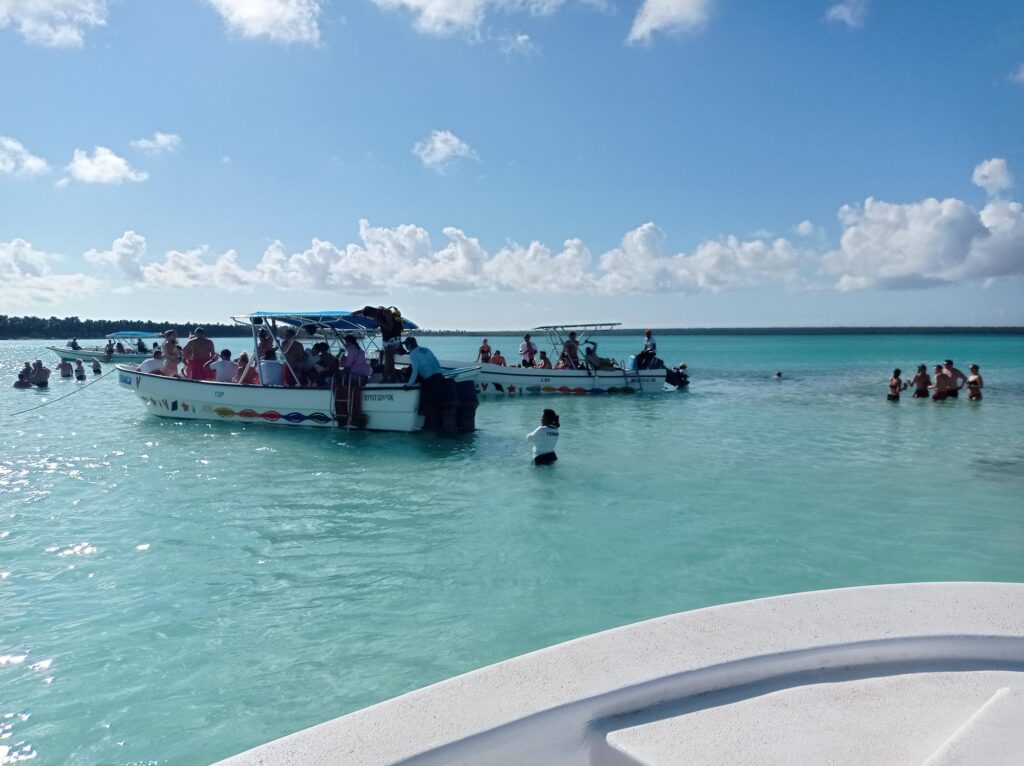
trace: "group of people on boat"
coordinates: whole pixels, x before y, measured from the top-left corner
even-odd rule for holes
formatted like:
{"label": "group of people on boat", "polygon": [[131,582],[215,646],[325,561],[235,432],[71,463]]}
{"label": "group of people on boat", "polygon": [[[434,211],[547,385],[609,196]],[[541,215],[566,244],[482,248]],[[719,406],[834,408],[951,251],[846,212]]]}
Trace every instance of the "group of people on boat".
{"label": "group of people on boat", "polygon": [[[567,339],[563,342],[557,363],[553,364],[547,352],[539,349],[529,333],[525,334],[518,350],[520,361],[519,367],[540,369],[575,370],[608,371],[621,369],[614,359],[602,357],[597,353],[598,344],[592,340],[583,341],[582,348],[576,331],[569,331]],[[644,335],[644,348],[633,357],[636,370],[648,369],[654,364],[657,357],[656,343],[651,329],[646,329]],[[501,366],[509,366],[499,350],[492,351],[488,339],[484,338],[478,350],[476,361]]]}
{"label": "group of people on boat", "polygon": [[974,401],[982,400],[983,379],[980,373],[979,365],[973,363],[969,367],[970,376],[955,367],[953,360],[948,359],[942,364],[936,364],[933,368],[934,379],[929,374],[926,364],[920,364],[914,377],[909,381],[902,381],[900,368],[894,369],[888,383],[887,400],[892,402],[899,401],[901,392],[913,388],[913,398],[926,398],[931,397],[933,401],[942,401],[952,398],[957,398],[961,389],[966,387],[968,399]]}
{"label": "group of people on boat", "polygon": [[[109,361],[114,353],[121,354],[148,354],[151,350],[142,338],[137,338],[134,344],[129,343],[127,344],[123,343],[119,340],[109,339],[102,349],[102,353],[106,356],[106,360]],[[77,338],[73,338],[66,343],[66,347],[73,351],[80,351],[84,350],[77,340]],[[159,348],[159,344],[154,342],[152,348],[154,349]],[[99,351],[99,347],[95,350]]]}

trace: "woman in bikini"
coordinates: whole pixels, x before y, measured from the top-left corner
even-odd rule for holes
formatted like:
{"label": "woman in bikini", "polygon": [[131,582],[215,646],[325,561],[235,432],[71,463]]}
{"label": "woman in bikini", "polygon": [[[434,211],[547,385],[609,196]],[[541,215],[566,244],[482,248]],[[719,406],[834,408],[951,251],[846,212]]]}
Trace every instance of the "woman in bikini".
{"label": "woman in bikini", "polygon": [[901,378],[901,370],[897,367],[893,372],[892,376],[889,380],[888,385],[888,391],[887,400],[891,402],[898,402],[900,398],[900,393],[902,389],[903,385]]}
{"label": "woman in bikini", "polygon": [[966,381],[966,386],[968,390],[968,399],[972,401],[982,401],[982,390],[984,383],[982,378],[979,373],[979,367],[976,363],[969,366],[970,374]]}

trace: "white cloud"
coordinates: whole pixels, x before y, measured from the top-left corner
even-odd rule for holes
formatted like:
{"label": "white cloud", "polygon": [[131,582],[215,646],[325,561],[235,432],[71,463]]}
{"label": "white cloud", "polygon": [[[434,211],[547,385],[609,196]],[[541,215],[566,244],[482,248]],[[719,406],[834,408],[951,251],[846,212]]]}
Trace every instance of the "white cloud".
{"label": "white cloud", "polygon": [[112,248],[107,251],[89,250],[83,255],[88,261],[101,265],[117,266],[127,275],[133,278],[141,278],[140,258],[146,253],[146,239],[133,231],[127,231],[113,243]]}
{"label": "white cloud", "polygon": [[627,41],[631,43],[649,42],[655,32],[684,32],[698,29],[706,23],[710,14],[712,0],[645,0],[633,22]]}
{"label": "white cloud", "polygon": [[317,0],[207,0],[222,16],[230,31],[247,38],[265,37],[276,42],[289,43],[319,43],[320,32],[317,20],[321,9]]}
{"label": "white cloud", "polygon": [[842,290],[871,288],[916,288],[942,285],[970,279],[984,279],[1024,273],[1024,211],[1018,202],[991,201],[980,213],[958,199],[930,199],[910,204],[894,204],[868,198],[862,206],[843,206],[838,215],[844,226],[840,249],[826,254],[823,260],[826,270],[839,275],[837,287]]}
{"label": "white cloud", "polygon": [[973,183],[982,188],[990,195],[994,195],[1013,186],[1014,180],[1005,160],[1000,158],[992,158],[984,161],[975,167],[972,178]]}
{"label": "white cloud", "polygon": [[81,274],[53,274],[51,266],[57,257],[35,248],[23,239],[15,239],[9,242],[0,242],[0,302],[7,309],[19,309],[34,310],[40,302],[49,304],[94,293],[101,284],[95,278]]}
{"label": "white cloud", "polygon": [[826,19],[831,22],[843,23],[852,28],[861,28],[864,24],[868,9],[868,0],[845,0],[832,6],[826,11]]}
{"label": "white cloud", "polygon": [[174,152],[181,144],[181,137],[176,134],[169,134],[156,131],[151,138],[143,138],[131,141],[131,146],[142,150],[150,154],[158,154],[164,152]]}
{"label": "white cloud", "polygon": [[0,0],[0,29],[14,25],[27,42],[50,47],[82,47],[85,30],[91,27],[102,26],[106,23],[108,9],[106,0]]}
{"label": "white cloud", "polygon": [[433,130],[430,137],[415,144],[412,150],[421,160],[425,167],[442,173],[460,158],[466,158],[477,159],[477,155],[471,147],[450,131]]}
{"label": "white cloud", "polygon": [[21,142],[7,136],[0,136],[0,176],[11,174],[23,176],[38,175],[46,172],[50,169],[48,163],[43,159],[30,153]]}
{"label": "white cloud", "polygon": [[1010,81],[1014,82],[1021,85],[1024,85],[1024,63],[1020,63],[1014,71],[1010,73],[1009,77]]}
{"label": "white cloud", "polygon": [[812,222],[808,220],[804,220],[797,224],[793,229],[796,234],[802,237],[808,237],[815,234],[815,228]]}
{"label": "white cloud", "polygon": [[463,31],[472,33],[478,30],[484,18],[488,4],[487,0],[372,0],[377,6],[386,10],[409,10],[416,18],[416,28],[423,33],[441,36]]}
{"label": "white cloud", "polygon": [[[75,149],[72,161],[66,168],[70,178],[85,183],[108,184],[120,184],[126,181],[137,182],[145,181],[148,177],[147,173],[134,170],[125,159],[113,153],[108,147],[96,146],[92,156],[82,149]],[[65,178],[57,185],[66,186],[69,179]]]}
{"label": "white cloud", "polygon": [[507,56],[517,55],[527,58],[531,58],[539,53],[539,47],[531,38],[527,33],[518,33],[513,35],[509,34],[504,35],[499,38],[499,49]]}

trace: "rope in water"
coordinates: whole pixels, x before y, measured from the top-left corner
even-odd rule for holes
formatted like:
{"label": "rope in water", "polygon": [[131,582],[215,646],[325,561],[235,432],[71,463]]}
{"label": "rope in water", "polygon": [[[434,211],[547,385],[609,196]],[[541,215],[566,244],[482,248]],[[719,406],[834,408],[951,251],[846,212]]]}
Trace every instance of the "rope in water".
{"label": "rope in water", "polygon": [[60,401],[81,391],[106,377],[108,375],[116,371],[116,368],[110,370],[86,384],[78,387],[74,390],[62,396],[43,403],[39,405],[14,413],[8,414],[7,417],[15,417],[41,408]]}

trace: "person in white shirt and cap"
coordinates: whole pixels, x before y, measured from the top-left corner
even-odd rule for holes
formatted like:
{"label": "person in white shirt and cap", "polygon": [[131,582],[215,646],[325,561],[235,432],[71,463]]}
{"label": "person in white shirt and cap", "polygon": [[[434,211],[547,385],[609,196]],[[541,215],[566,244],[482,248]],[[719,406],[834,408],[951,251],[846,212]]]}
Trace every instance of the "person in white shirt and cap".
{"label": "person in white shirt and cap", "polygon": [[538,465],[549,465],[557,460],[555,449],[558,439],[560,425],[558,415],[552,409],[544,409],[541,418],[541,425],[525,437],[533,443],[533,464]]}

